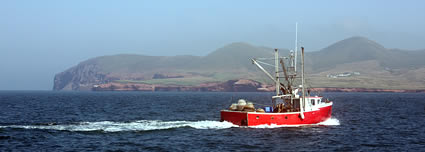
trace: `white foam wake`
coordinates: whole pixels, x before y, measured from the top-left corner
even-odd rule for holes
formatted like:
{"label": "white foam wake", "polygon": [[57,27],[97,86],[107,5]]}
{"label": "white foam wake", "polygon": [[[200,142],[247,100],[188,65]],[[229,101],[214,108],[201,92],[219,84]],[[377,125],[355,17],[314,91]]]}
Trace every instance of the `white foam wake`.
{"label": "white foam wake", "polygon": [[110,121],[92,122],[83,122],[75,124],[48,125],[18,125],[0,126],[0,128],[11,128],[34,129],[46,129],[53,130],[76,131],[101,131],[110,132],[131,131],[140,131],[159,130],[177,128],[185,127],[189,127],[199,129],[222,129],[234,127],[239,127],[232,124],[233,123],[206,120],[204,121],[171,121],[149,120],[139,120],[132,122],[114,122]]}
{"label": "white foam wake", "polygon": [[251,128],[275,128],[290,127],[299,127],[303,125],[281,125],[273,124],[267,125],[267,124],[265,125],[250,126],[248,127]]}
{"label": "white foam wake", "polygon": [[334,118],[331,118],[323,122],[318,123],[318,125],[333,126],[341,125],[340,124],[340,123],[338,119]]}
{"label": "white foam wake", "polygon": [[[100,131],[109,132],[132,131],[140,131],[161,130],[168,129],[185,127],[189,127],[197,129],[223,129],[235,127],[240,127],[238,126],[226,121],[223,122],[207,120],[203,121],[172,121],[150,120],[137,120],[139,121],[127,122],[114,122],[110,121],[90,122],[82,122],[74,124],[45,125],[16,125],[0,126],[0,128],[10,128],[33,129],[60,130],[67,131]],[[265,125],[251,126],[248,128],[270,128],[291,127],[308,126],[312,125],[280,125],[272,124],[270,125]],[[331,118],[325,121],[314,125],[322,125],[329,126],[340,125],[339,120],[335,118]]]}
{"label": "white foam wake", "polygon": [[315,124],[301,125],[278,125],[274,124],[268,125],[249,126],[249,128],[277,128],[288,127],[292,127],[309,126],[333,126],[340,125],[339,120],[335,118],[330,118],[325,121]]}

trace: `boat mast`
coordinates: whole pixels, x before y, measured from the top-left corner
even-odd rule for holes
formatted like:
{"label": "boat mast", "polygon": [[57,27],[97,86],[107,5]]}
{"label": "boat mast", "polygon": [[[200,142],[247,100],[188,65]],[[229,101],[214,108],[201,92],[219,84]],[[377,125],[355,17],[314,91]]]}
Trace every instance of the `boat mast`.
{"label": "boat mast", "polygon": [[301,53],[302,57],[301,55],[302,59],[301,61],[302,69],[302,102],[300,99],[300,115],[303,120],[304,118],[304,113],[303,115],[305,100],[305,94],[304,79],[304,49],[305,48],[301,47],[301,51],[302,51]]}
{"label": "boat mast", "polygon": [[280,59],[280,64],[281,64],[284,76],[287,83],[287,85],[286,89],[284,85],[283,88],[285,88],[285,91],[284,89],[283,94],[291,94],[292,90],[291,84],[292,85],[290,81],[289,80],[289,75],[287,74],[287,70],[285,66],[284,61],[283,59]]}
{"label": "boat mast", "polygon": [[294,70],[295,74],[296,72],[297,58],[297,23],[296,21],[296,25],[295,40],[295,58],[294,63],[295,61],[294,65],[295,63]]}
{"label": "boat mast", "polygon": [[276,96],[279,96],[280,86],[279,77],[279,73],[278,62],[279,61],[278,57],[279,59],[278,54],[278,49],[275,49],[275,72],[276,82],[275,80],[276,88]]}

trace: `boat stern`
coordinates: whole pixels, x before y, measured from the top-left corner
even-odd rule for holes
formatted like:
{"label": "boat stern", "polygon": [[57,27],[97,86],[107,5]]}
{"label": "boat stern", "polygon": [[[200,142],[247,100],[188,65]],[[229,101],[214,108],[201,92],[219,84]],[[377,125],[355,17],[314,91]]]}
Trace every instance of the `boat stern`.
{"label": "boat stern", "polygon": [[225,121],[230,122],[236,125],[242,126],[246,126],[248,125],[247,116],[248,116],[247,112],[236,111],[222,110],[221,111],[221,117],[220,121]]}

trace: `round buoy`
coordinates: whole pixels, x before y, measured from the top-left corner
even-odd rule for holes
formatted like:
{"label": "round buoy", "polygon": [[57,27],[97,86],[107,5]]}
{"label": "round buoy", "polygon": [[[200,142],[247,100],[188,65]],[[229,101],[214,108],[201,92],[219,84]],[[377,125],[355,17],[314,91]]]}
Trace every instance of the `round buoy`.
{"label": "round buoy", "polygon": [[256,112],[261,113],[265,113],[265,110],[261,108],[258,108],[256,111]]}
{"label": "round buoy", "polygon": [[237,109],[237,105],[238,104],[234,103],[229,107],[229,110],[236,111]]}
{"label": "round buoy", "polygon": [[255,108],[252,102],[248,102],[244,107],[243,111],[244,109],[244,111],[253,112],[255,111]]}
{"label": "round buoy", "polygon": [[245,106],[245,108],[248,108],[255,109],[254,104],[252,102],[248,102]]}
{"label": "round buoy", "polygon": [[244,108],[246,104],[246,101],[243,99],[239,99],[238,102],[237,106],[237,110],[242,111]]}

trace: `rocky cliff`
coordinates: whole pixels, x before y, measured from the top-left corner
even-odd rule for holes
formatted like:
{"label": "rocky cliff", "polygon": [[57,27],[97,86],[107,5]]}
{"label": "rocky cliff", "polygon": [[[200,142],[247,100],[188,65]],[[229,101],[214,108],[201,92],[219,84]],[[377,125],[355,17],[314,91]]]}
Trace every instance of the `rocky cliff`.
{"label": "rocky cliff", "polygon": [[100,84],[104,84],[109,82],[113,80],[114,79],[108,79],[105,73],[100,72],[98,64],[92,63],[90,65],[90,61],[86,62],[83,62],[78,65],[67,70],[56,75],[55,74],[53,90],[92,90],[93,86],[93,85]]}

